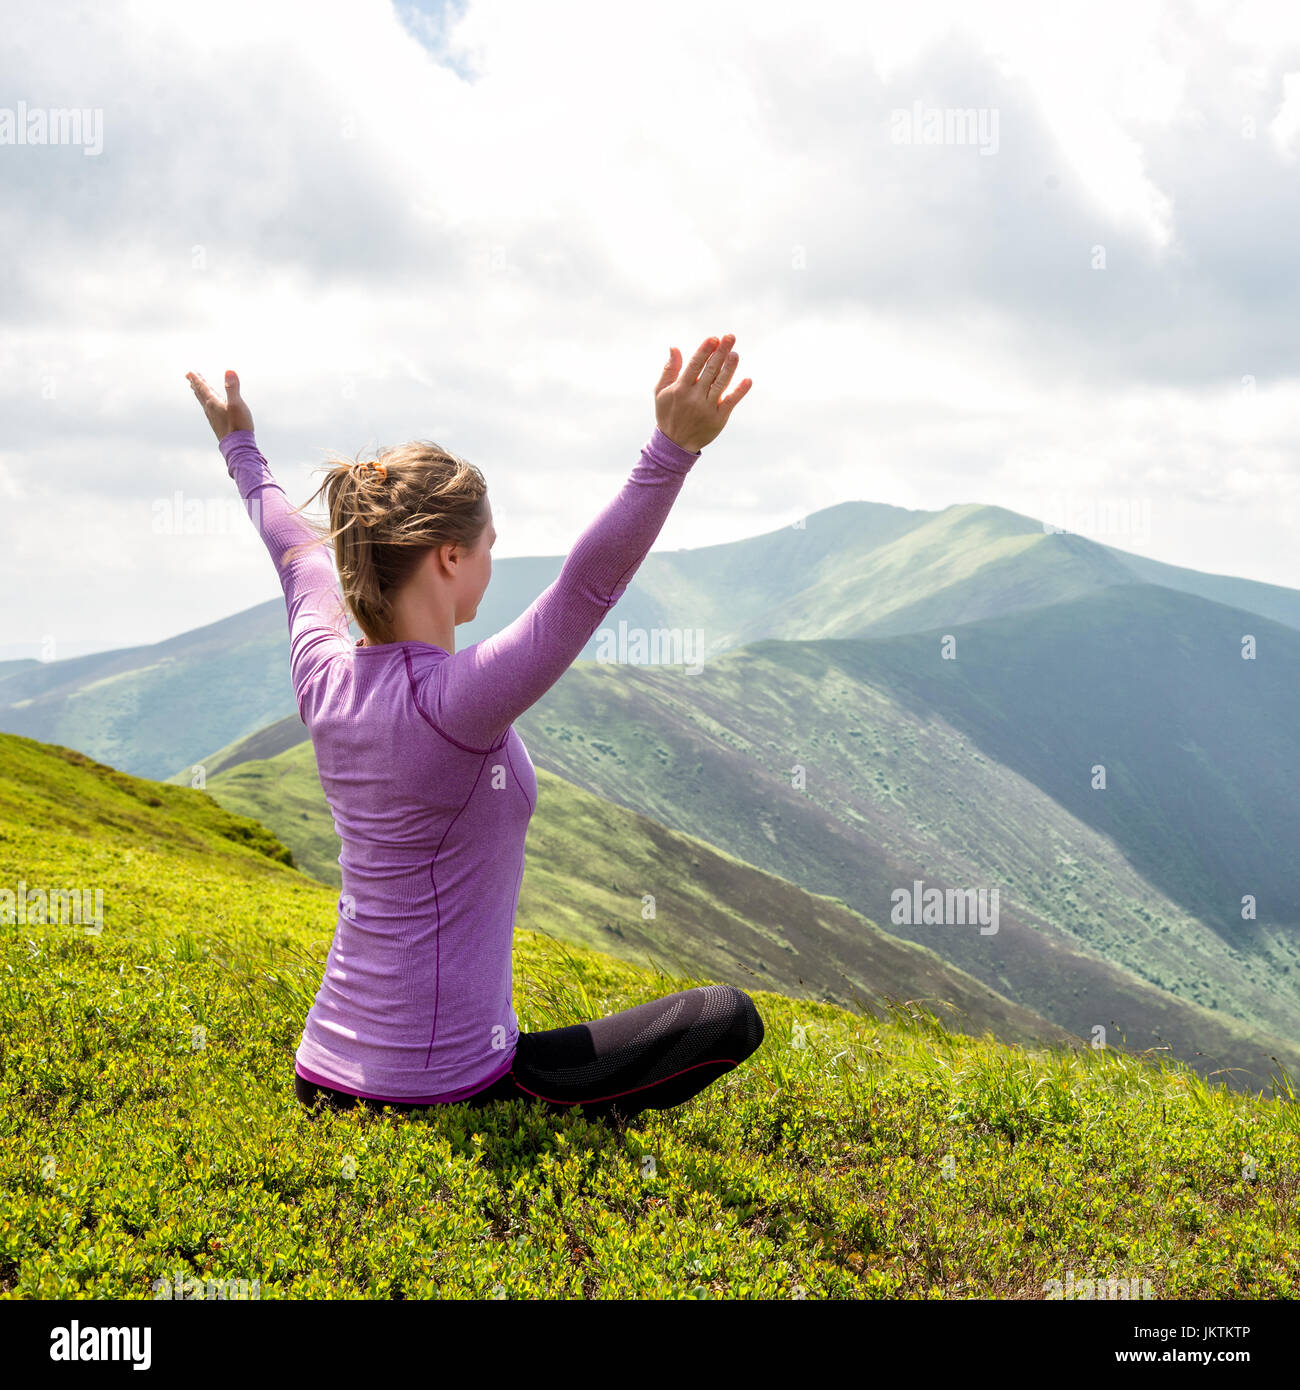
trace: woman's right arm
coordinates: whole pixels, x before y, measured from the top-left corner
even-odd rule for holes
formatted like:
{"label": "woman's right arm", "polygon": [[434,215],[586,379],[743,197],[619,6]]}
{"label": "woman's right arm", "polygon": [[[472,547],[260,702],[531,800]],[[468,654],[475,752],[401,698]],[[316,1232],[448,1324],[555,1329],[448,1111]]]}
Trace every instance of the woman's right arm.
{"label": "woman's right arm", "polygon": [[416,702],[434,726],[463,746],[482,751],[494,746],[516,718],[538,700],[573,663],[625,589],[654,542],[698,454],[682,449],[657,428],[624,486],[575,543],[555,581],[513,622],[492,636],[437,661],[416,685]]}
{"label": "woman's right arm", "polygon": [[674,348],[655,391],[658,425],[627,481],[576,542],[555,581],[515,621],[491,637],[437,661],[415,685],[416,702],[433,725],[458,743],[482,752],[496,745],[517,717],[537,701],[572,664],[627,587],[657,537],[700,450],[717,436],[751,383],[747,378],[729,398],[721,398],[737,362],[730,334],[722,340],[706,339],[678,380],[678,355]]}

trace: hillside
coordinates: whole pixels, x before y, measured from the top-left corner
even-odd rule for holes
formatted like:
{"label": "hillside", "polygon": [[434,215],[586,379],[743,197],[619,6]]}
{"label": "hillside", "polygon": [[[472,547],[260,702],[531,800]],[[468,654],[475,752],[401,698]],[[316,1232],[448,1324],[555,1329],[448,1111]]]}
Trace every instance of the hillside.
{"label": "hillside", "polygon": [[1233,577],[1207,573],[1167,564],[1114,549],[1112,553],[1143,582],[1209,599],[1214,602],[1257,614],[1292,628],[1300,629],[1300,590]]}
{"label": "hillside", "polygon": [[[755,1058],[687,1104],[619,1128],[547,1115],[517,1102],[475,1115],[456,1105],[395,1118],[356,1113],[309,1120],[290,1089],[291,1056],[324,959],[336,895],[288,866],[274,838],[195,791],[136,780],[63,749],[0,737],[0,868],[7,883],[104,889],[103,934],[33,921],[0,932],[6,987],[0,998],[0,1294],[13,1298],[152,1299],[160,1282],[249,1280],[258,1298],[1047,1298],[1055,1280],[1136,1279],[1157,1299],[1295,1297],[1300,1261],[1294,1185],[1300,1147],[1295,1102],[1234,1094],[1181,1068],[1140,1063],[1117,1050],[1033,1051],[957,1036],[915,1006],[878,1018],[753,990],[767,1034]],[[516,1006],[524,1028],[562,1026],[702,981],[647,972],[525,931],[516,949]]]}
{"label": "hillside", "polygon": [[[797,997],[876,1007],[885,996],[922,1001],[960,1033],[990,1031],[1005,1042],[1070,1042],[1070,1034],[947,964],[931,950],[899,940],[834,899],[815,897],[791,883],[571,785],[539,768],[539,800],[532,824],[516,922],[519,929],[543,931],[561,942],[599,949],[623,960],[740,982]],[[290,847],[300,868],[340,887],[339,846],[308,742],[265,761],[249,761],[208,780],[208,793],[228,810],[263,821]],[[651,923],[641,917],[642,894],[655,897],[656,917]]]}
{"label": "hillside", "polygon": [[[1115,841],[1137,872],[1236,947],[1268,933],[1300,941],[1300,724],[1295,693],[1300,689],[1300,633],[1261,617],[1169,589],[1143,585],[1133,590],[1110,590],[1032,613],[945,629],[957,637],[957,659],[941,660],[939,631],[864,644],[834,644],[832,655],[840,669],[926,714],[937,714],[971,738],[982,754],[1025,777],[1086,824]],[[1242,920],[1242,894],[1256,898],[1257,925]],[[1107,787],[1093,789],[1093,766],[1107,768]],[[1255,659],[1241,657],[1246,634],[1256,641]],[[1300,952],[1275,964],[1300,964]]]}
{"label": "hillside", "polygon": [[25,661],[8,663],[0,673],[0,729],[76,749],[136,775],[165,776],[209,746],[243,737],[296,710],[288,669],[287,622],[283,598],[159,643],[49,662]]}
{"label": "hillside", "polygon": [[[927,629],[940,622],[949,625],[1045,607],[1114,585],[1134,585],[1139,582],[1118,558],[1083,537],[1045,533],[1041,524],[997,507],[959,506],[932,514],[889,543],[842,556],[812,583],[801,585],[787,580],[785,597],[774,606],[755,611],[737,632],[739,643],[778,638],[793,640],[866,637]],[[807,547],[818,542],[815,518],[809,518]]]}

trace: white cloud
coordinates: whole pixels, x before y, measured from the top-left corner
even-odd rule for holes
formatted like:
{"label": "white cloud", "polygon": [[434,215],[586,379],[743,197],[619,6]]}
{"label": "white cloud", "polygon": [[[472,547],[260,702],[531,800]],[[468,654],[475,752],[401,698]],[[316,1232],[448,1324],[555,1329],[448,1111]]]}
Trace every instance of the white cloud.
{"label": "white cloud", "polygon": [[[1284,528],[1296,520],[1292,383],[1300,369],[1293,264],[1300,18],[1277,6],[957,4],[662,3],[637,15],[609,3],[321,4],[233,1],[207,17],[159,0],[111,10],[85,3],[58,24],[34,3],[9,17],[0,88],[33,103],[103,108],[104,153],[0,146],[0,228],[16,251],[0,267],[8,327],[0,343],[0,390],[8,431],[0,479],[67,539],[58,564],[7,545],[0,580],[14,593],[38,579],[46,622],[76,641],[107,631],[113,644],[155,640],[276,595],[275,577],[251,538],[180,551],[137,526],[152,500],[178,486],[203,495],[230,485],[183,375],[238,367],[272,466],[300,501],[326,451],[431,437],[480,463],[490,478],[503,555],[559,553],[620,484],[653,426],[652,388],[670,343],[688,356],[702,335],[733,330],[754,389],[692,478],[659,543],[701,545],[762,531],[804,508],[859,496],[919,508],[982,500],[1030,513],[1051,486],[1147,488],[1178,521],[1151,536],[1157,558],[1300,585],[1300,559]],[[997,111],[998,152],[890,142],[890,111],[913,105]],[[1096,243],[1107,247],[1106,271],[1089,266]]]}
{"label": "white cloud", "polygon": [[1269,125],[1269,131],[1283,160],[1290,165],[1296,163],[1296,141],[1300,131],[1300,73],[1287,73],[1283,75],[1283,99],[1275,117]]}

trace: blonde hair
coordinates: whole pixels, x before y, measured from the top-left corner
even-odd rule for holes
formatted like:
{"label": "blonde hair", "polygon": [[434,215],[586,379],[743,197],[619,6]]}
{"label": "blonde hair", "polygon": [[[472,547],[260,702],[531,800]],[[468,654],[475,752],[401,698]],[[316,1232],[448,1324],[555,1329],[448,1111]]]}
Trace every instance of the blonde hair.
{"label": "blonde hair", "polygon": [[320,540],[293,547],[291,553],[316,543],[332,543],[344,600],[370,644],[394,642],[391,600],[430,550],[452,543],[473,550],[486,528],[486,480],[477,467],[432,442],[416,441],[380,451],[376,460],[360,462],[332,453],[337,462],[298,513],[325,492],[330,523],[327,531],[304,518]]}

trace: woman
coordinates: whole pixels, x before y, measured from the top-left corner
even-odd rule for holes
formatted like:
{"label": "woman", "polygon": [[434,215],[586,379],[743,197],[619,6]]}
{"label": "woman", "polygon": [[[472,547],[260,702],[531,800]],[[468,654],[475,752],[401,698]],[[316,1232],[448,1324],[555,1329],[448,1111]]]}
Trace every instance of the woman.
{"label": "woman", "polygon": [[[751,1055],[763,1040],[763,1024],[748,994],[729,985],[700,986],[581,1025],[521,1033],[512,1006],[512,937],[529,823],[538,795],[534,766],[512,723],[554,684],[583,649],[648,552],[700,451],[720,433],[751,381],[722,397],[739,360],[729,336],[705,339],[683,373],[675,347],[655,388],[657,427],[622,489],[580,537],[553,584],[514,622],[490,638],[455,652],[454,627],[473,618],[489,580],[495,531],[483,476],[474,466],[432,444],[410,442],[366,463],[340,463],[326,477],[330,533],[317,536],[268,473],[235,372],[227,372],[225,402],[195,372],[187,375],[279,574],[289,614],[291,681],[342,845],[340,913],[323,977],[296,1052],[295,1091],[305,1106],[406,1108],[536,1097],[551,1110],[617,1120],[682,1103]],[[353,646],[325,542],[334,541],[342,594],[364,637]]]}

